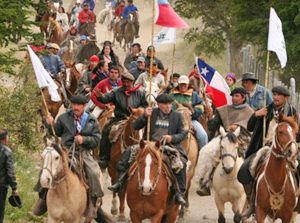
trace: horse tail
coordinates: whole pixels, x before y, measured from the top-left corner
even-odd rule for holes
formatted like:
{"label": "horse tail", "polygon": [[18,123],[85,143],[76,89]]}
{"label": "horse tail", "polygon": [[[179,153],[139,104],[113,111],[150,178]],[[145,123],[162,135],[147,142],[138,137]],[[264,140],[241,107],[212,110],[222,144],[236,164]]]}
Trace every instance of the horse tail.
{"label": "horse tail", "polygon": [[103,212],[102,206],[101,208],[100,206],[97,212],[97,218],[95,220],[99,223],[112,223],[115,221],[109,216],[111,215],[107,214],[104,210]]}

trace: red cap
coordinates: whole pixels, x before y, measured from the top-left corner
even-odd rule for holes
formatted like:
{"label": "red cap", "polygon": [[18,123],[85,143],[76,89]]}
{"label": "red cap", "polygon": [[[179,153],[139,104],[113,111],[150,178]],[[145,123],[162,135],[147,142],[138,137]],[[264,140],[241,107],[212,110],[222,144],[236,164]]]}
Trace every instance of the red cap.
{"label": "red cap", "polygon": [[99,62],[99,60],[98,56],[94,55],[93,54],[90,58],[90,62]]}

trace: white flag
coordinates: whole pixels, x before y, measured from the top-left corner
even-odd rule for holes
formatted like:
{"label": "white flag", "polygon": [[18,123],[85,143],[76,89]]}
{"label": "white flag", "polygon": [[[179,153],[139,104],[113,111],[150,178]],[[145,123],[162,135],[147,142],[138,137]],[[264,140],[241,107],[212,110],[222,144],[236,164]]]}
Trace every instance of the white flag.
{"label": "white flag", "polygon": [[163,27],[161,31],[154,37],[154,40],[153,45],[156,46],[163,44],[171,43],[175,43],[176,41],[176,28]]}
{"label": "white flag", "polygon": [[38,57],[34,52],[29,45],[27,45],[33,68],[34,68],[35,74],[39,88],[47,87],[52,101],[57,102],[61,101],[60,95],[59,95],[57,91],[58,87],[55,83],[54,81],[49,74],[45,69],[43,65]]}
{"label": "white flag", "polygon": [[271,8],[270,11],[269,27],[268,44],[268,50],[276,53],[280,62],[281,66],[281,68],[285,68],[287,61],[287,56],[285,43],[284,36],[282,30],[282,24],[280,19],[273,8]]}

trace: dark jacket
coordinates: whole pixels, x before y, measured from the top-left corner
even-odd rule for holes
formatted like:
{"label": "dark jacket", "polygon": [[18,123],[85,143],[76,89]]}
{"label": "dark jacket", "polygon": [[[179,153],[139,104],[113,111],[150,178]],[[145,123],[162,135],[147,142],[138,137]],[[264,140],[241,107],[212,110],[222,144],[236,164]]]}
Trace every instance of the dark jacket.
{"label": "dark jacket", "polygon": [[[162,60],[160,60],[156,57],[152,58],[155,60],[156,60],[157,64],[157,66],[160,70],[164,70],[164,67],[161,61]],[[146,56],[145,59],[145,63],[146,65],[151,63],[150,62],[151,57],[150,56]]]}
{"label": "dark jacket", "polygon": [[[76,136],[76,125],[74,119],[74,115],[72,110],[68,110],[67,112],[59,116],[54,126],[57,137],[61,137],[62,144],[68,148],[70,148],[74,141],[74,137]],[[84,136],[84,141],[81,147],[87,150],[93,149],[97,147],[99,145],[101,136],[100,134],[99,125],[97,120],[93,115],[89,114],[85,125],[81,131],[80,135]]]}
{"label": "dark jacket", "polygon": [[106,72],[101,72],[101,70],[99,69],[94,73],[92,73],[92,78],[91,76],[92,82],[92,89],[94,89],[97,84],[101,81],[107,78],[108,78],[108,74],[104,73]]}
{"label": "dark jacket", "polygon": [[84,63],[88,61],[92,55],[97,55],[97,54],[100,50],[96,44],[92,43],[88,43],[85,45],[79,50],[77,56],[76,54],[77,63]]}
{"label": "dark jacket", "polygon": [[15,174],[14,162],[11,149],[4,145],[0,143],[0,187],[7,187],[9,186],[13,189],[11,190],[16,190],[17,188],[17,184]]}
{"label": "dark jacket", "polygon": [[130,113],[128,109],[129,107],[134,108],[143,107],[143,108],[147,107],[148,104],[146,100],[145,95],[142,91],[138,90],[135,91],[130,93],[130,96],[127,96],[124,91],[125,91],[124,87],[120,87],[120,88],[115,89],[108,93],[106,93],[103,97],[99,98],[96,99],[105,104],[108,103],[113,103],[115,106],[115,117],[118,118],[125,118],[125,117],[130,115]]}
{"label": "dark jacket", "polygon": [[[246,152],[246,158],[257,152],[263,145],[263,117],[255,117],[255,112],[250,118],[247,125],[247,130],[251,132],[253,131],[253,132],[250,143]],[[268,131],[269,125],[274,116],[273,112],[274,108],[274,103],[272,103],[267,107],[266,126],[266,134]],[[297,114],[296,110],[293,106],[288,106],[288,109],[287,114],[284,115],[291,116]],[[299,137],[299,132],[298,135]]]}
{"label": "dark jacket", "polygon": [[[172,136],[172,139],[171,144],[178,149],[178,150],[181,154],[186,155],[186,153],[182,146],[181,147],[181,143],[187,136],[187,131],[184,131],[183,126],[182,116],[178,112],[172,111],[171,112],[169,116],[169,121],[168,134]],[[150,124],[150,140],[152,140],[152,137],[156,129],[155,126],[159,112],[159,108],[154,108],[151,115]],[[144,116],[140,116],[133,124],[134,129],[139,130],[147,126],[147,118]],[[146,139],[147,135],[147,131],[144,131],[144,139]]]}

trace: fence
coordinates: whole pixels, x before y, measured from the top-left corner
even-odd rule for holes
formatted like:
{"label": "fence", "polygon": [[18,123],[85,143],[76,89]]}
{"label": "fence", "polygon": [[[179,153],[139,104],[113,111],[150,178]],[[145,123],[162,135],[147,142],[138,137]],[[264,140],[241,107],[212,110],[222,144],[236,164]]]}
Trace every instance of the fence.
{"label": "fence", "polygon": [[[258,61],[254,55],[253,56],[254,52],[253,46],[249,45],[247,46],[242,48],[241,53],[241,59],[242,71],[243,73],[248,72],[252,72],[256,74],[258,78],[260,84],[264,85],[265,75],[265,65]],[[296,90],[296,82],[294,78],[290,78],[290,86],[287,86],[278,79],[278,72],[276,71],[269,71],[268,89],[272,89],[274,86],[278,86],[279,85],[284,86],[289,89],[290,93],[290,95],[289,102],[295,107],[298,112],[300,112],[300,95]]]}

